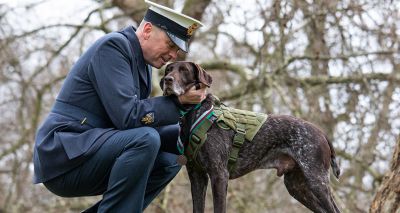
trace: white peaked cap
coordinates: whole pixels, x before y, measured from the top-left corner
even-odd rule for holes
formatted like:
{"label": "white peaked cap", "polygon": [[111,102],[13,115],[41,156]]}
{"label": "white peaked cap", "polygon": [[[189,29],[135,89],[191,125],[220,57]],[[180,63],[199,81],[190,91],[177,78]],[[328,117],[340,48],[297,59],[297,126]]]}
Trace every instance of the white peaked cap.
{"label": "white peaked cap", "polygon": [[191,37],[198,27],[204,26],[201,22],[195,19],[184,14],[178,12],[170,8],[155,3],[148,0],[144,1],[150,6],[143,20],[150,22],[160,28],[164,30],[172,41],[183,51],[188,52],[188,47],[189,41]]}

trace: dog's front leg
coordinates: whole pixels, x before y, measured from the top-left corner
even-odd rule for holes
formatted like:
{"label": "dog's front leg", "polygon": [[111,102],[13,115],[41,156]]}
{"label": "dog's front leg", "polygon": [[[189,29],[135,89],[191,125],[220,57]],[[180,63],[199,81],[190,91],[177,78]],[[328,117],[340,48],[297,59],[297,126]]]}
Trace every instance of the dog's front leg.
{"label": "dog's front leg", "polygon": [[227,189],[228,185],[229,173],[225,168],[224,170],[222,170],[210,173],[210,177],[211,181],[213,198],[214,212],[215,213],[225,213],[226,211],[226,205]]}
{"label": "dog's front leg", "polygon": [[186,166],[191,184],[191,189],[193,205],[193,213],[204,213],[205,207],[205,199],[208,182],[208,177],[206,173],[204,172],[197,171],[194,169]]}

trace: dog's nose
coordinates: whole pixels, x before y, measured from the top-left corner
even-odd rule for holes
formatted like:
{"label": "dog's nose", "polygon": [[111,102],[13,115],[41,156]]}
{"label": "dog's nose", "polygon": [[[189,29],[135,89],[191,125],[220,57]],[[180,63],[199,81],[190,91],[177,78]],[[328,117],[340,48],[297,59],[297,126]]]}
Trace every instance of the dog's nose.
{"label": "dog's nose", "polygon": [[165,82],[168,83],[172,83],[174,80],[175,79],[171,76],[166,76],[164,79]]}

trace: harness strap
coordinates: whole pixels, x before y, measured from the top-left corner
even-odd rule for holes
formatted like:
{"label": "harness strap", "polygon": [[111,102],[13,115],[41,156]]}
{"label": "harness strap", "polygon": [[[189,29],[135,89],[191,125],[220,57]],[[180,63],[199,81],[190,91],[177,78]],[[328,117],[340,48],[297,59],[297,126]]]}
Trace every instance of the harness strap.
{"label": "harness strap", "polygon": [[229,158],[228,163],[228,169],[230,173],[235,169],[238,156],[240,150],[245,140],[246,131],[245,129],[245,125],[241,123],[237,123],[236,132],[236,133],[233,139],[233,143]]}
{"label": "harness strap", "polygon": [[[197,158],[199,152],[201,148],[204,144],[207,139],[207,132],[211,127],[213,123],[217,120],[220,115],[219,111],[214,111],[213,107],[202,114],[194,123],[190,129],[189,141],[186,148],[183,149],[183,144],[179,137],[178,142],[182,148],[180,149],[188,159],[188,166],[190,166],[197,170],[202,171],[204,169],[198,161]],[[243,144],[246,139],[246,124],[239,121],[238,120],[236,124],[234,131],[236,132],[233,139],[232,149],[231,149],[228,161],[228,170],[230,174],[236,167],[237,160],[239,155],[239,152]]]}
{"label": "harness strap", "polygon": [[217,118],[214,114],[214,112],[210,110],[208,113],[202,114],[206,116],[201,116],[201,120],[200,118],[192,127],[191,133],[189,137],[189,143],[186,150],[185,149],[185,154],[188,159],[188,161],[189,165],[193,166],[197,170],[204,170],[197,160],[197,156],[201,148],[205,142],[207,138],[207,133],[210,128],[216,119]]}
{"label": "harness strap", "polygon": [[[177,148],[180,154],[184,154],[184,148],[185,144],[182,141],[180,137],[181,127],[180,125],[179,127],[179,132],[178,137]],[[199,103],[193,108],[187,111],[179,110],[180,112],[181,117],[185,116],[188,113],[194,110],[196,110],[200,108],[201,107],[201,103]],[[213,105],[210,110],[206,111],[203,116],[209,113],[213,108]],[[190,132],[194,126],[193,124],[191,128]],[[199,117],[198,122],[200,119]]]}

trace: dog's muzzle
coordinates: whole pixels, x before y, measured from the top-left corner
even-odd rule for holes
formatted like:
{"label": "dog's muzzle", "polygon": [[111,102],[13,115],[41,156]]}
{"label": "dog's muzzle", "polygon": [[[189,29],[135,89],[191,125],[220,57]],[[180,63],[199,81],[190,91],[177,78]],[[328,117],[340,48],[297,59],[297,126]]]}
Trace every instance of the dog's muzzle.
{"label": "dog's muzzle", "polygon": [[170,95],[174,95],[178,96],[184,94],[185,92],[183,88],[178,84],[172,76],[167,76],[164,78],[163,87],[163,95],[167,96]]}

